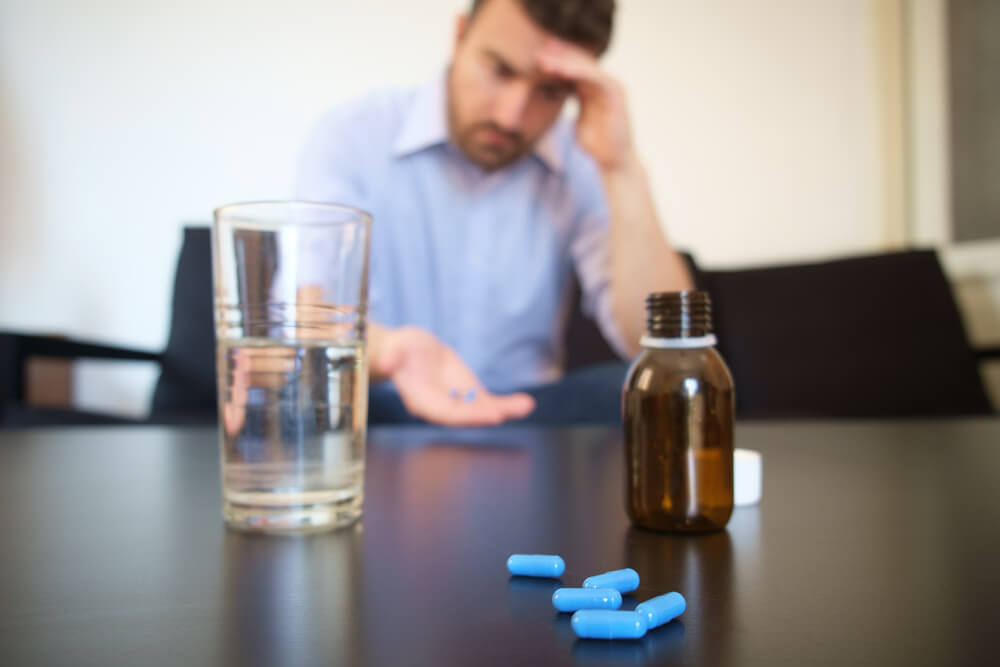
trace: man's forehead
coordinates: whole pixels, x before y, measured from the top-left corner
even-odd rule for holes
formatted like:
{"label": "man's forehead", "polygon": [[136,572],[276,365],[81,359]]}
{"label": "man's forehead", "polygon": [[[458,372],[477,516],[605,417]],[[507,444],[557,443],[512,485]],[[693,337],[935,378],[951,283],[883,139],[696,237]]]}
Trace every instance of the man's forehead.
{"label": "man's forehead", "polygon": [[534,54],[553,36],[535,23],[515,0],[490,0],[472,18],[470,25],[470,37],[479,44],[493,49],[501,53],[513,64],[528,66],[531,62],[517,62],[533,60]]}
{"label": "man's forehead", "polygon": [[567,80],[560,77],[542,73],[538,61],[538,56],[542,51],[545,41],[540,42],[537,46],[526,46],[518,45],[509,40],[491,38],[487,36],[474,46],[483,55],[505,65],[518,75],[534,80],[539,83],[565,84]]}
{"label": "man's forehead", "polygon": [[549,32],[535,22],[516,0],[488,0],[476,13],[470,25],[469,37],[474,50],[502,63],[519,75],[544,83],[565,84],[565,79],[541,73],[538,62],[538,56],[549,43],[557,43],[568,49],[579,48]]}

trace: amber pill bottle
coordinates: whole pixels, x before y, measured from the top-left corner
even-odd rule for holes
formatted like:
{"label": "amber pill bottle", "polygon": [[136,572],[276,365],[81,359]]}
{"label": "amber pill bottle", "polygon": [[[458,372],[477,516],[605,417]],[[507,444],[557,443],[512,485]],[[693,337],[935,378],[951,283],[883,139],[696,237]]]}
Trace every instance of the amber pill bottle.
{"label": "amber pill bottle", "polygon": [[626,470],[626,506],[629,517],[636,526],[659,531],[692,533],[722,530],[726,525],[733,510],[733,426],[735,397],[731,373],[715,348],[710,297],[703,291],[651,294],[647,300],[647,333],[642,339],[642,351],[629,369],[623,390],[623,412]]}

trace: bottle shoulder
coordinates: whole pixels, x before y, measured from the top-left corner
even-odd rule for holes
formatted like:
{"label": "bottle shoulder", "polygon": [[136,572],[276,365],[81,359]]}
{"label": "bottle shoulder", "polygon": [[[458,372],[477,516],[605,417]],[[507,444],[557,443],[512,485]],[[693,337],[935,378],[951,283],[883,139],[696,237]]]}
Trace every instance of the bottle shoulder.
{"label": "bottle shoulder", "polygon": [[625,384],[626,389],[635,389],[657,393],[673,390],[687,379],[692,379],[719,389],[732,388],[733,383],[731,374],[724,360],[714,347],[704,347],[689,349],[677,349],[645,348],[634,361],[629,370]]}

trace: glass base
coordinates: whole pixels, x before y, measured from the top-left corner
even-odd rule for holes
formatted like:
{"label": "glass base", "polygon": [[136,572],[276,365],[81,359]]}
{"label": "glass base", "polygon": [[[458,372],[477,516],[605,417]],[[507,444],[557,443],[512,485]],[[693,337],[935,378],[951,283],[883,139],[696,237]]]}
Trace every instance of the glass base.
{"label": "glass base", "polygon": [[277,506],[244,505],[227,501],[223,502],[223,516],[228,526],[239,531],[275,534],[305,534],[329,531],[348,526],[356,522],[361,517],[362,498],[359,493],[347,502],[287,506],[283,507]]}

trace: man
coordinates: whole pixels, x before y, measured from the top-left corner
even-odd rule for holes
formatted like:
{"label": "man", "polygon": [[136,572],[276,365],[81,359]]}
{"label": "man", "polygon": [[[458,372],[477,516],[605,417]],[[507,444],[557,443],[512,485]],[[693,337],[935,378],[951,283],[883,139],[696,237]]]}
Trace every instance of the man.
{"label": "man", "polygon": [[[416,91],[378,92],[326,115],[309,138],[301,162],[297,195],[303,199],[351,204],[372,212],[370,368],[373,382],[390,380],[403,406],[416,418],[449,425],[485,425],[525,417],[535,408],[535,400],[523,390],[558,383],[571,274],[575,269],[583,290],[584,304],[620,356],[634,356],[644,325],[644,300],[649,292],[691,288],[685,265],[663,237],[644,170],[635,151],[622,86],[601,69],[597,61],[610,42],[615,0],[475,0],[468,15],[459,18],[451,63],[445,75]],[[560,115],[571,95],[580,103],[576,123]],[[372,410],[396,394],[375,391]],[[615,391],[621,386],[623,367],[611,376]]]}

